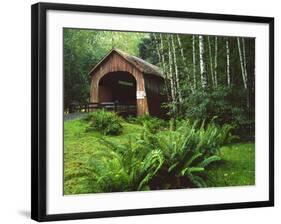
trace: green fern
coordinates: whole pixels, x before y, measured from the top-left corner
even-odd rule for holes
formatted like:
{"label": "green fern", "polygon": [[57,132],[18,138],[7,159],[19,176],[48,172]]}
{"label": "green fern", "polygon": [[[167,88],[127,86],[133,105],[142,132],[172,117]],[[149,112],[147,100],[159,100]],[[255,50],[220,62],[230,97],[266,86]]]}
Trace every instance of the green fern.
{"label": "green fern", "polygon": [[206,125],[204,120],[199,127],[199,121],[192,122],[183,122],[172,129],[154,133],[145,123],[141,135],[134,138],[129,138],[127,142],[123,144],[117,144],[105,139],[101,138],[101,142],[102,148],[93,154],[89,165],[89,169],[92,175],[92,186],[100,192],[123,191],[149,190],[152,182],[157,178],[162,181],[157,189],[183,187],[181,181],[183,177],[191,183],[191,187],[206,187],[205,178],[204,174],[209,165],[220,160],[220,158],[217,154],[221,146],[228,143],[233,137],[230,133],[233,127],[227,124],[220,128],[212,122]]}
{"label": "green fern", "polygon": [[201,167],[205,167],[214,162],[219,161],[222,159],[218,156],[216,155],[212,155],[214,156],[211,156],[205,159],[201,162],[200,162],[199,166]]}
{"label": "green fern", "polygon": [[197,187],[202,188],[207,187],[205,180],[203,178],[199,176],[195,176],[195,175],[188,173],[190,174],[187,174],[188,179]]}
{"label": "green fern", "polygon": [[[100,192],[123,191],[131,191],[147,189],[149,188],[148,183],[157,173],[164,161],[163,153],[159,150],[153,150],[148,153],[142,153],[140,149],[144,145],[139,145],[140,141],[133,141],[129,140],[126,144],[117,144],[101,138],[101,143],[104,147],[93,155],[89,163],[90,170],[92,171],[92,182],[99,186]],[[137,144],[133,144],[133,142],[137,142]]]}

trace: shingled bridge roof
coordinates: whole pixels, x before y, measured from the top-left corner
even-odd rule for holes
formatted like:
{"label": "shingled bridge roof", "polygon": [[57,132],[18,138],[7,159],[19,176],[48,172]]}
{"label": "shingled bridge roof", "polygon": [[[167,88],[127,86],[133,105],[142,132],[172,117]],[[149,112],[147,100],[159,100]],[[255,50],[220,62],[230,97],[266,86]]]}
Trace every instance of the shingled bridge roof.
{"label": "shingled bridge roof", "polygon": [[162,78],[164,78],[164,75],[160,68],[142,59],[135,56],[129,54],[119,49],[115,48],[113,48],[109,53],[105,55],[95,67],[91,70],[89,74],[92,74],[94,70],[99,67],[100,64],[108,57],[115,52],[127,61],[138,69],[145,74],[150,74],[158,76]]}

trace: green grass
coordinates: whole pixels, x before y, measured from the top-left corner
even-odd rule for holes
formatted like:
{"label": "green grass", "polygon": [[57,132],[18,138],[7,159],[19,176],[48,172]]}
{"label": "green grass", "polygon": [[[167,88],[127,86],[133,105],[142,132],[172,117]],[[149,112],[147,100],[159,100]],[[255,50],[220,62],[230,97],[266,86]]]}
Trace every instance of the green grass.
{"label": "green grass", "polygon": [[86,132],[86,122],[77,119],[73,120],[64,122],[64,194],[70,194],[91,193],[88,186],[87,177],[87,165],[88,161],[93,153],[101,148],[100,141],[101,137],[107,140],[118,143],[125,143],[132,135],[140,134],[141,130],[141,126],[124,122],[122,124],[124,128],[122,134],[118,136],[105,136],[96,131]]}
{"label": "green grass", "polygon": [[[116,143],[126,143],[131,136],[139,135],[142,129],[141,125],[128,123],[124,121],[122,122],[123,128],[122,134],[118,136],[106,136],[94,131],[86,132],[87,123],[79,119],[68,121],[64,121],[64,195],[74,194],[93,193],[93,189],[89,186],[87,164],[92,154],[98,150],[102,150],[100,142],[101,137]],[[210,169],[207,173],[207,185],[210,187],[225,186],[232,186],[251,185],[255,184],[255,150],[253,142],[245,144],[240,143],[221,148],[221,155],[222,159],[218,164],[210,165]]]}
{"label": "green grass", "polygon": [[238,143],[240,144],[235,144],[227,146],[221,148],[220,153],[222,159],[219,163],[211,164],[207,173],[208,178],[207,181],[207,185],[211,187],[226,186],[234,186],[251,185],[255,185],[255,145],[252,143]]}

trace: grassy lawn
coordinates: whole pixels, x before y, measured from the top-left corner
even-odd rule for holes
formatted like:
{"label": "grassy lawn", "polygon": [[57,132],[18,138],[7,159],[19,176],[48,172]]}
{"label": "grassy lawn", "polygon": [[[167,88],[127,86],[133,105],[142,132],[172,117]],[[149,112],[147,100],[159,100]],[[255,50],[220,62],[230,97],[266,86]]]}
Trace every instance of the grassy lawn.
{"label": "grassy lawn", "polygon": [[[118,136],[104,136],[97,132],[92,131],[90,132],[85,132],[86,127],[86,123],[78,119],[74,120],[64,122],[64,195],[72,194],[91,193],[92,191],[87,180],[87,163],[93,153],[100,148],[99,139],[102,137],[113,142],[120,143],[125,143],[131,137],[129,136],[140,134],[142,128],[140,125],[132,124],[125,122],[122,123],[124,129],[122,134]],[[211,187],[218,186],[224,186],[251,185],[255,184],[255,165],[254,161],[255,155],[255,148],[253,143],[241,144],[235,144],[221,148],[221,154],[222,160],[218,163],[210,166],[210,169],[207,174],[208,177],[207,181],[207,185]]]}
{"label": "grassy lawn", "polygon": [[89,132],[85,132],[86,127],[86,123],[78,119],[64,122],[64,194],[69,194],[90,193],[87,184],[87,175],[85,172],[86,166],[87,168],[87,163],[94,151],[99,150],[100,145],[99,140],[101,137],[107,140],[118,143],[125,143],[129,139],[131,135],[139,134],[141,130],[141,126],[132,124],[125,122],[122,124],[124,128],[122,134],[118,136],[105,136],[97,132],[93,131]]}
{"label": "grassy lawn", "polygon": [[251,185],[255,185],[255,145],[252,143],[238,143],[240,144],[235,144],[224,147],[221,148],[220,152],[222,160],[215,164],[211,164],[209,168],[211,168],[207,172],[208,179],[207,180],[207,185],[211,187],[224,186],[232,186]]}

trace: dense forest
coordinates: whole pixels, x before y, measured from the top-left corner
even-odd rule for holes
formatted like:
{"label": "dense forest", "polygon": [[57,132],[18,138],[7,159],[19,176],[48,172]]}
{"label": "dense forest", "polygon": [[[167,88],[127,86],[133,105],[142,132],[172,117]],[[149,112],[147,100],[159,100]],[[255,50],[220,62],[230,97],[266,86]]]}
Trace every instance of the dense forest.
{"label": "dense forest", "polygon": [[235,126],[234,134],[239,134],[240,138],[247,140],[254,138],[255,101],[255,38],[180,34],[148,33],[124,32],[71,29],[64,29],[64,107],[67,108],[72,102],[85,103],[89,102],[89,90],[90,82],[89,71],[113,48],[118,48],[123,51],[141,58],[161,68],[165,77],[165,88],[168,101],[163,107],[168,107],[169,116],[177,119],[202,120],[209,121],[215,118],[216,122],[221,125],[227,123]]}

